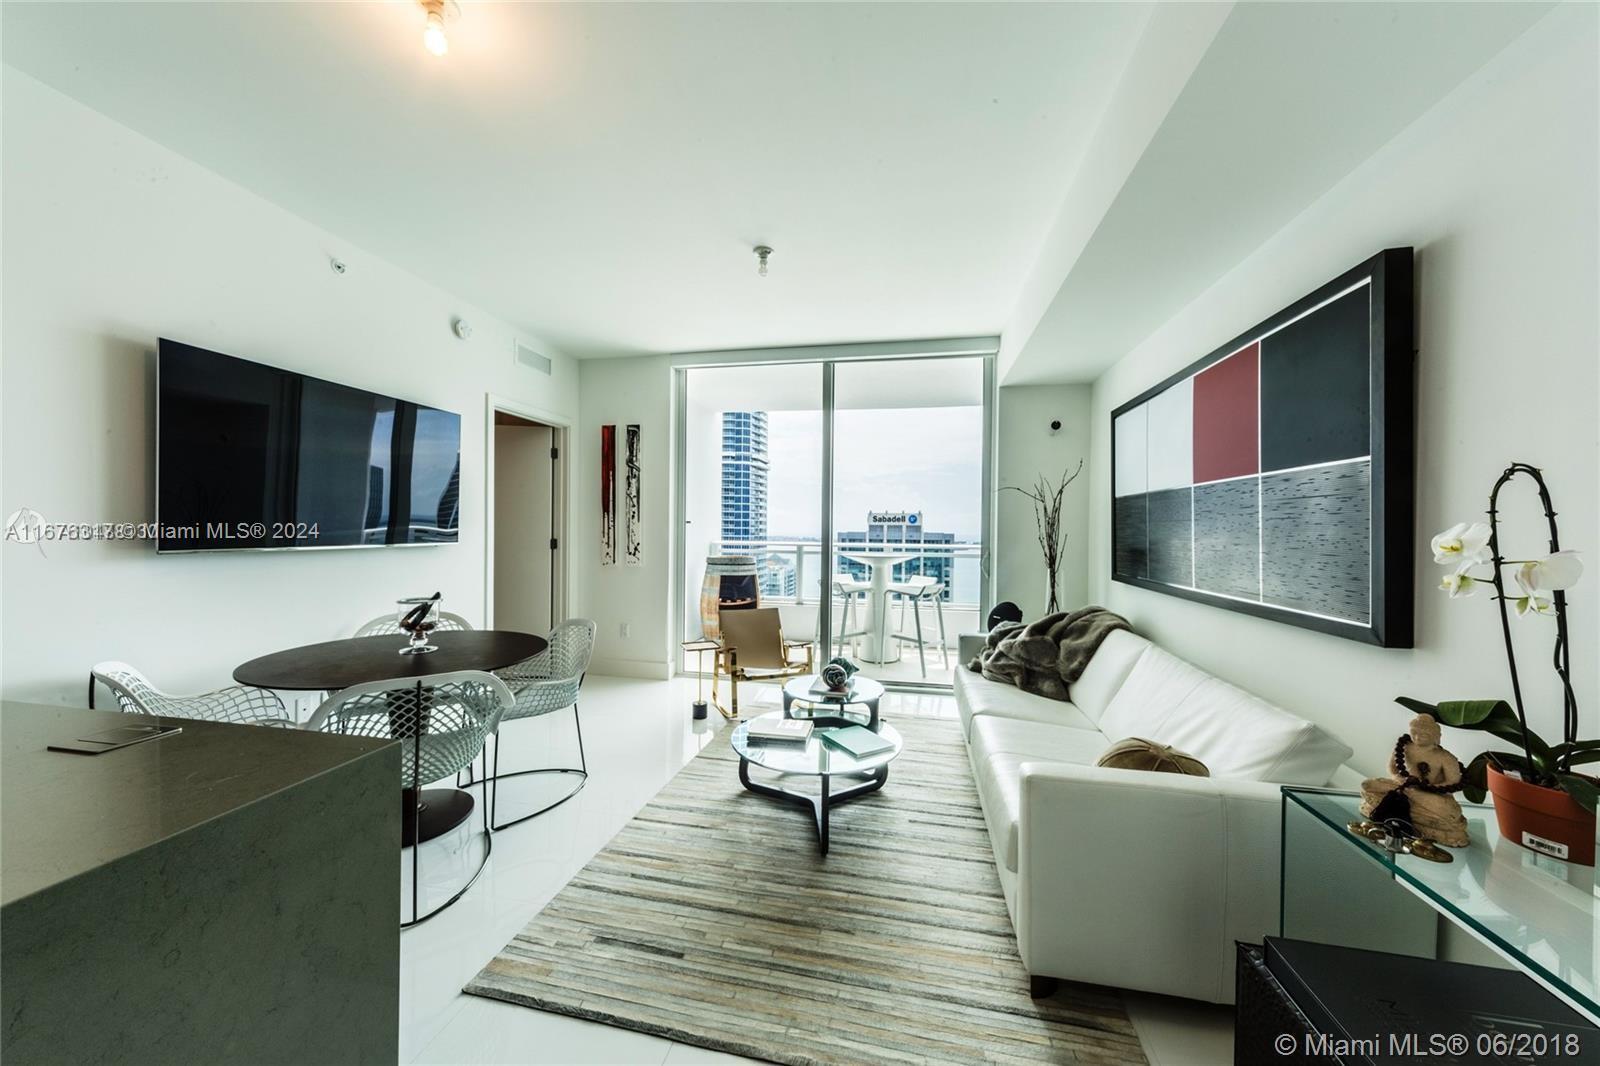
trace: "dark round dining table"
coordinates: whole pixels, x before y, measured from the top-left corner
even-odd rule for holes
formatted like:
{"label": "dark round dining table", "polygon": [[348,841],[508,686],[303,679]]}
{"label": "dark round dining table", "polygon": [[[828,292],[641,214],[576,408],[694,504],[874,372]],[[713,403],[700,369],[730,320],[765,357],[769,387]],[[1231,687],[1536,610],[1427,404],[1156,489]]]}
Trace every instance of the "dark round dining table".
{"label": "dark round dining table", "polygon": [[[544,637],[510,630],[461,630],[429,633],[429,640],[438,650],[420,655],[399,654],[409,641],[405,633],[334,640],[275,652],[240,664],[233,672],[234,680],[241,685],[280,690],[336,691],[366,682],[419,679],[432,675],[467,670],[487,672],[508,667],[540,653],[549,646]],[[402,790],[403,845],[430,840],[456,827],[473,813],[474,799],[469,792],[453,788],[422,789],[419,797],[410,790]]]}

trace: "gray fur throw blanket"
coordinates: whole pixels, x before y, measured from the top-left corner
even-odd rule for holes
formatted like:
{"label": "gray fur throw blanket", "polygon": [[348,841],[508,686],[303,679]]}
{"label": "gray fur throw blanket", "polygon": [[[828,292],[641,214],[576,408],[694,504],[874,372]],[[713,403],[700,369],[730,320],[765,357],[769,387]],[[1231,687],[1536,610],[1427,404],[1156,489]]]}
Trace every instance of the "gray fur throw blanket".
{"label": "gray fur throw blanket", "polygon": [[1069,686],[1079,678],[1104,639],[1115,629],[1132,630],[1124,618],[1099,606],[1088,606],[1075,611],[1052,614],[1030,623],[1002,622],[989,632],[984,648],[968,667],[990,680],[1011,684],[1032,694],[1063,701],[1067,700]]}

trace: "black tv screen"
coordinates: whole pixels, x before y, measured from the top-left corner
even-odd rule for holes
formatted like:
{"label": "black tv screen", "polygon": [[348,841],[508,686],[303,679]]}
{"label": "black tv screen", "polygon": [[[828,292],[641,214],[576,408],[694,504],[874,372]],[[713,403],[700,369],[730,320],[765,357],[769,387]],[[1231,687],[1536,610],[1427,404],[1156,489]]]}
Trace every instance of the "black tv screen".
{"label": "black tv screen", "polygon": [[353,547],[456,542],[459,528],[460,417],[450,412],[162,339],[158,355],[157,506],[158,552]]}

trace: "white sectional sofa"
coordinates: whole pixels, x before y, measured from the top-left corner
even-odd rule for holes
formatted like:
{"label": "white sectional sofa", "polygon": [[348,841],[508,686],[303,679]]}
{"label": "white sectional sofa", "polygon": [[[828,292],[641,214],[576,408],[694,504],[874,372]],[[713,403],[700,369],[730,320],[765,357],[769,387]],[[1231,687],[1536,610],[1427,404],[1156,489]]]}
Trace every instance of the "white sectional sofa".
{"label": "white sectional sofa", "polygon": [[[1001,882],[1024,961],[1041,996],[1060,978],[1226,1003],[1234,1001],[1234,942],[1276,932],[1278,919],[1280,784],[1347,784],[1354,772],[1340,769],[1352,750],[1310,723],[1213,677],[1128,631],[1110,634],[1070,692],[1071,703],[1044,699],[956,666],[954,690]],[[1136,736],[1172,745],[1204,761],[1211,777],[1099,768],[1093,764],[1112,742]]]}

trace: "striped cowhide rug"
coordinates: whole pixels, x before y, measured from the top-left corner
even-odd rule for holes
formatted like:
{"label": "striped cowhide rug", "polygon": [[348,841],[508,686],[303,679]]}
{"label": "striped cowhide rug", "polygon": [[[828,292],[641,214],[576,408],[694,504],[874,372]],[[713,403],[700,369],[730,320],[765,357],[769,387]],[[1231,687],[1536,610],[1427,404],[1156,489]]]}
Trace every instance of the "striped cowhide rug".
{"label": "striped cowhide rug", "polygon": [[819,857],[808,811],[742,790],[726,727],[467,985],[466,992],[653,1034],[697,1046],[782,1063],[1142,1063],[1146,1060],[1116,992],[1067,982],[1051,999],[1033,1001],[1015,943],[957,722],[947,719],[895,717],[907,744],[882,791],[833,809],[830,855]]}

